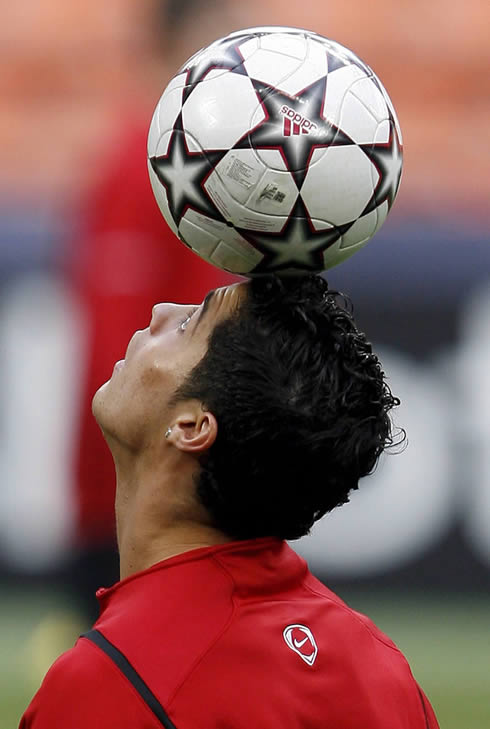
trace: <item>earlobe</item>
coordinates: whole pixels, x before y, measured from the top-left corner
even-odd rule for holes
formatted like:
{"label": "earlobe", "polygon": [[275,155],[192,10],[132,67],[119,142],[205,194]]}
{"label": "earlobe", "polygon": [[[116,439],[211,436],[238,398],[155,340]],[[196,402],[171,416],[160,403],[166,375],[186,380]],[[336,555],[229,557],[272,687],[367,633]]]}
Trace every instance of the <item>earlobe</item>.
{"label": "earlobe", "polygon": [[206,452],[212,446],[216,439],[218,426],[215,416],[209,411],[200,410],[198,413],[178,415],[172,426],[171,441],[174,446],[180,450],[198,455]]}

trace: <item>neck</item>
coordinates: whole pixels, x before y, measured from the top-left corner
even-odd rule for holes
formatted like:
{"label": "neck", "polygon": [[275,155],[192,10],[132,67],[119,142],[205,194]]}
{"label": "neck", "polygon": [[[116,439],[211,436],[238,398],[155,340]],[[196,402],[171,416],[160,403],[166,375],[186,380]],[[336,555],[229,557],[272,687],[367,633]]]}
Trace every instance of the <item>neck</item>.
{"label": "neck", "polygon": [[145,463],[140,459],[131,459],[123,464],[115,459],[117,480],[116,501],[116,512],[117,534],[120,557],[120,576],[122,580],[161,561],[193,549],[224,543],[231,540],[225,534],[211,525],[206,510],[196,502],[194,495],[194,478],[197,470],[195,460],[170,454],[163,467],[158,468],[155,463]]}
{"label": "neck", "polygon": [[216,530],[204,528],[200,525],[189,523],[176,525],[166,528],[159,535],[155,535],[149,539],[147,534],[142,540],[141,535],[135,532],[126,532],[125,537],[120,544],[120,578],[123,579],[148,568],[164,560],[191,550],[223,543],[229,541],[227,537]]}

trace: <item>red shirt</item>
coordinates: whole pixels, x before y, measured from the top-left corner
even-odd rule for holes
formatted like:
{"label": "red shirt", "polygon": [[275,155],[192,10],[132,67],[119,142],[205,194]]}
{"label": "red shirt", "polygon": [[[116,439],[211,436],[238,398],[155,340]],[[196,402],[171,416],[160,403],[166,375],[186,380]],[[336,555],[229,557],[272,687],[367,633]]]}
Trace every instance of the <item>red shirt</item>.
{"label": "red shirt", "polygon": [[[153,729],[164,726],[193,729],[437,729],[437,722],[429,703],[416,684],[405,658],[391,641],[366,617],[352,610],[310,574],[306,564],[287,544],[275,539],[259,539],[194,550],[171,558],[97,593],[102,611],[94,627],[100,639],[113,648],[120,664],[85,636],[53,665],[21,721],[20,729]],[[142,697],[135,675],[144,684],[164,713],[164,720],[158,718]]]}

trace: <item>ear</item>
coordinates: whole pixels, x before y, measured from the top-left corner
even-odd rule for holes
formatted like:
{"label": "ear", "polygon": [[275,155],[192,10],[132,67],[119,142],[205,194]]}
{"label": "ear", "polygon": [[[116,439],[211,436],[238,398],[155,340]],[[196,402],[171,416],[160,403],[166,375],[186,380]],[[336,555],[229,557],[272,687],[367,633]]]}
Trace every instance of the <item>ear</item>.
{"label": "ear", "polygon": [[218,430],[218,426],[215,416],[210,412],[203,409],[201,403],[194,402],[186,403],[183,409],[175,415],[172,422],[171,431],[167,440],[175,447],[182,451],[198,456],[206,452],[212,446],[216,439]]}

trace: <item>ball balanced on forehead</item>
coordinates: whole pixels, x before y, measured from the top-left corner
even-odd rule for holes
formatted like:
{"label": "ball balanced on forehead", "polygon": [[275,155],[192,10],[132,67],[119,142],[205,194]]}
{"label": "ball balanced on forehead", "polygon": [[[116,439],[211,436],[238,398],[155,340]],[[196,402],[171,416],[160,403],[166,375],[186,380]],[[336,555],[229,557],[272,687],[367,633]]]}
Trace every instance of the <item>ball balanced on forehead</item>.
{"label": "ball balanced on forehead", "polygon": [[376,233],[386,218],[397,193],[402,169],[402,142],[399,124],[389,96],[375,73],[350,50],[315,33],[295,28],[266,27],[241,30],[217,41],[193,55],[169,82],[154,112],[148,139],[148,167],[155,198],[168,224],[182,242],[207,261],[230,272],[251,276],[270,273],[298,274],[322,271],[347,259]]}

